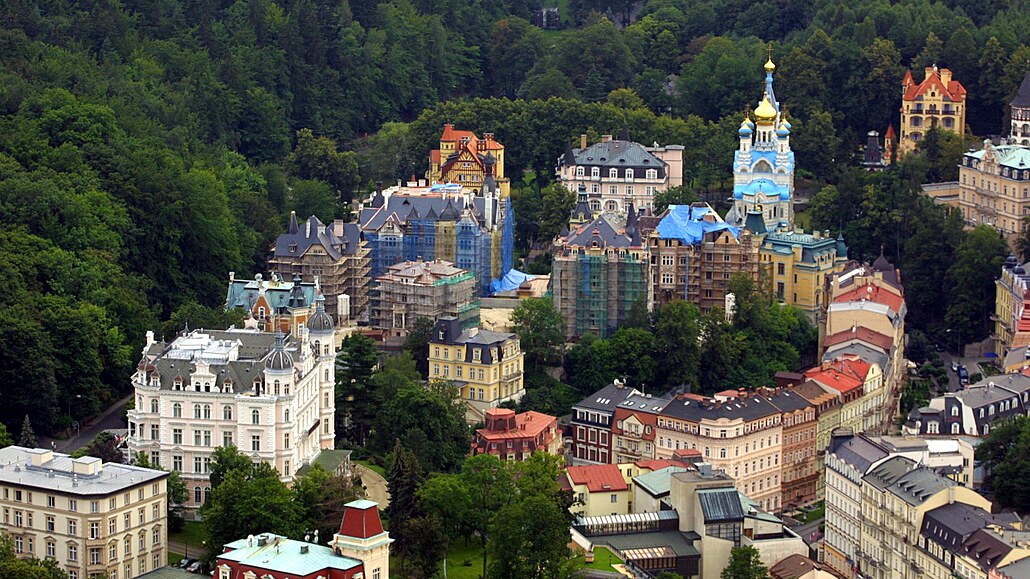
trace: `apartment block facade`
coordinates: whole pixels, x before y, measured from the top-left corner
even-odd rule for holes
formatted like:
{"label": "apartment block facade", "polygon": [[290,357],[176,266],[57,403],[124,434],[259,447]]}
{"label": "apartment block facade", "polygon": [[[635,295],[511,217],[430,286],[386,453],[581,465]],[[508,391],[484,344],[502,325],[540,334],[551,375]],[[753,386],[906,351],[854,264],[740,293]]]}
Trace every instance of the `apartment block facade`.
{"label": "apartment block facade", "polygon": [[75,458],[49,450],[10,446],[0,450],[0,482],[3,517],[0,530],[12,539],[15,555],[53,561],[72,579],[86,579],[103,574],[112,579],[131,579],[166,565],[168,557],[167,490],[167,472],[127,465],[106,463],[95,457]]}
{"label": "apartment block facade", "polygon": [[995,145],[989,140],[985,140],[981,150],[964,153],[959,170],[959,190],[958,207],[967,225],[974,226],[985,224],[994,227],[1011,242],[1025,229],[1025,219],[1030,213],[1030,145]]}
{"label": "apartment block facade", "polygon": [[241,328],[222,331],[194,330],[167,343],[155,341],[149,332],[141,360],[132,378],[136,407],[128,413],[128,447],[131,454],[142,453],[154,464],[178,472],[187,487],[188,499],[184,506],[192,514],[205,502],[211,490],[209,475],[212,454],[217,447],[235,446],[255,461],[272,465],[285,483],[291,482],[299,468],[312,462],[322,450],[335,448],[335,351],[333,347],[334,324],[320,303],[315,314],[299,334],[288,336]]}

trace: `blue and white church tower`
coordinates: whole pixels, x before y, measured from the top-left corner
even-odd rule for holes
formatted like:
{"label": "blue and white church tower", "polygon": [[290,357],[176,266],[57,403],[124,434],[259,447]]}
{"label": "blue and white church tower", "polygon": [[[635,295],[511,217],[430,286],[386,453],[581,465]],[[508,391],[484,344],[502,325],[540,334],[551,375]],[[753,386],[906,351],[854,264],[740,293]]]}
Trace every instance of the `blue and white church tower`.
{"label": "blue and white church tower", "polygon": [[740,142],[738,150],[734,154],[733,172],[734,176],[733,206],[726,218],[728,223],[746,227],[756,233],[762,234],[782,227],[793,228],[793,200],[795,159],[789,143],[791,125],[784,116],[773,89],[773,73],[776,67],[770,58],[764,66],[766,74],[764,94],[758,106],[754,111],[754,122],[746,115],[738,131]]}

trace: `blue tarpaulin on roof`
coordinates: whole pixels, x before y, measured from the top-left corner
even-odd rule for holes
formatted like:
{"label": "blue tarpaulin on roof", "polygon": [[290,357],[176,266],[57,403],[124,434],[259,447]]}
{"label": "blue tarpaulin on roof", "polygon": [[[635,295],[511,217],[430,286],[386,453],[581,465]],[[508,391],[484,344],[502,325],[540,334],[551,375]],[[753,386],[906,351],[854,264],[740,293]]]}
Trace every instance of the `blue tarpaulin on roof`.
{"label": "blue tarpaulin on roof", "polygon": [[710,222],[704,221],[704,216],[713,211],[708,207],[694,207],[686,205],[674,205],[669,207],[669,213],[658,223],[657,230],[661,239],[681,239],[684,243],[691,244],[699,243],[703,238],[704,234],[715,231],[729,230],[735,237],[739,237],[739,228],[730,225],[723,221]]}
{"label": "blue tarpaulin on roof", "polygon": [[512,268],[503,278],[491,280],[490,292],[494,293],[502,291],[509,291],[517,289],[523,282],[532,279],[537,276],[530,275]]}

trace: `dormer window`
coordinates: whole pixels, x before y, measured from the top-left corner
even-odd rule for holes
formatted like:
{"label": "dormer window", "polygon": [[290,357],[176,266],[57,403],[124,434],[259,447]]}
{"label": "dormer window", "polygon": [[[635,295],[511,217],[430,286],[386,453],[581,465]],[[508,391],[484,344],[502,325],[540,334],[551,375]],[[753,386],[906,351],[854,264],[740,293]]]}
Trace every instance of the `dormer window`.
{"label": "dormer window", "polygon": [[656,169],[648,169],[645,174],[647,179],[657,179],[658,175],[658,173]]}
{"label": "dormer window", "polygon": [[600,171],[599,167],[592,167],[591,170],[591,177],[598,178],[599,178],[600,174]]}
{"label": "dormer window", "polygon": [[289,252],[294,253],[298,250],[298,245],[295,243],[290,243],[288,247]]}
{"label": "dormer window", "polygon": [[613,178],[613,179],[618,177],[618,170],[612,167],[609,171],[609,178]]}
{"label": "dormer window", "polygon": [[183,385],[183,381],[181,377],[176,377],[173,382],[173,390],[177,391],[182,390]]}

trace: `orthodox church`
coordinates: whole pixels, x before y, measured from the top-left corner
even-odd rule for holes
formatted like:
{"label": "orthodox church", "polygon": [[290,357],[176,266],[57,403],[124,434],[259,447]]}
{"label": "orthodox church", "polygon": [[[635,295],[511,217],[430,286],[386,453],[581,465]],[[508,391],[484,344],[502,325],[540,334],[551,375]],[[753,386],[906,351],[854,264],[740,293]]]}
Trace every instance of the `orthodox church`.
{"label": "orthodox church", "polygon": [[754,122],[747,113],[738,131],[740,148],[734,153],[733,172],[734,176],[733,205],[725,220],[732,225],[746,227],[755,233],[762,234],[782,227],[793,228],[793,202],[795,159],[789,143],[791,124],[786,120],[773,88],[773,75],[775,65],[770,58],[764,66],[765,74],[765,84],[763,97],[753,113]]}

